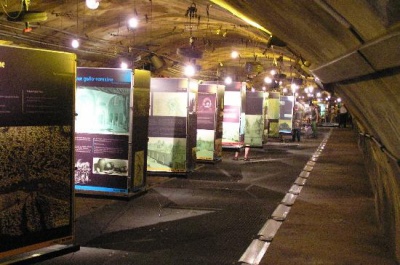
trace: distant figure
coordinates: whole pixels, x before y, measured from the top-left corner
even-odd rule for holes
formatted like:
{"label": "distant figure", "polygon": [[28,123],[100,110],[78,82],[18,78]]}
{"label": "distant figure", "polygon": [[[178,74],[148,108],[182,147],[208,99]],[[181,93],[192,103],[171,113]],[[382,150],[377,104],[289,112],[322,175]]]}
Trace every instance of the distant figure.
{"label": "distant figure", "polygon": [[335,106],[332,105],[330,108],[330,123],[334,123],[335,121],[336,115],[336,111]]}
{"label": "distant figure", "polygon": [[346,128],[346,126],[348,114],[347,107],[346,109],[344,102],[339,109],[339,124],[338,126],[339,128],[343,126],[343,128]]}
{"label": "distant figure", "polygon": [[310,102],[311,120],[312,136],[313,138],[317,138],[317,123],[319,118],[319,114],[318,109],[312,102]]}
{"label": "distant figure", "polygon": [[296,138],[298,142],[300,142],[301,134],[301,130],[303,119],[304,113],[302,109],[296,104],[294,107],[293,116],[292,135],[292,141],[295,142]]}
{"label": "distant figure", "polygon": [[[244,161],[248,161],[250,160],[249,155],[250,147],[251,146],[247,145],[245,147],[244,157]],[[235,156],[234,156],[233,160],[237,160],[239,159],[239,155],[240,149],[239,150],[235,152]]]}

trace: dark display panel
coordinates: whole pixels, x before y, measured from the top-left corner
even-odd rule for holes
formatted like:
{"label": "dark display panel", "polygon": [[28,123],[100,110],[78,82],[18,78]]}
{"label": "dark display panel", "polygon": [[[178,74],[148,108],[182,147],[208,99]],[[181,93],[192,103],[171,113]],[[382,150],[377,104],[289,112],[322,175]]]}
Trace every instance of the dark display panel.
{"label": "dark display panel", "polygon": [[71,241],[73,234],[73,164],[74,98],[76,71],[76,56],[72,54],[50,51],[0,46],[0,190],[0,258],[5,257],[59,242]]}

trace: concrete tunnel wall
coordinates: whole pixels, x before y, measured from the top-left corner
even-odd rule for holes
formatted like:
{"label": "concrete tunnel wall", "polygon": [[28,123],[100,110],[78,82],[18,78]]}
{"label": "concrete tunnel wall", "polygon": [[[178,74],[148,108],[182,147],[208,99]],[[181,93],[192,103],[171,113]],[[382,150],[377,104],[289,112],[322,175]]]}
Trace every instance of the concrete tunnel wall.
{"label": "concrete tunnel wall", "polygon": [[[363,152],[368,174],[364,180],[370,181],[374,196],[376,215],[381,231],[386,237],[388,246],[392,251],[394,257],[400,264],[400,172],[399,168],[400,148],[400,3],[396,1],[370,1],[366,0],[348,1],[324,0],[272,1],[263,1],[259,0],[238,4],[233,1],[229,2],[267,28],[300,56],[311,63],[309,71],[321,80],[322,84],[346,103],[356,125],[354,130],[374,137],[370,138],[359,135],[359,146]],[[393,155],[391,159],[387,154]],[[386,152],[383,152],[382,145]]]}
{"label": "concrete tunnel wall", "polygon": [[[314,70],[314,72],[327,82],[336,95],[341,97],[346,104],[356,124],[356,129],[360,134],[360,147],[363,152],[369,179],[375,198],[376,217],[381,229],[387,240],[387,244],[398,262],[400,262],[400,172],[399,168],[400,148],[400,70],[398,64],[400,48],[397,44],[394,52],[390,47],[395,35],[396,43],[399,35],[398,32],[394,35],[381,37],[377,42],[382,49],[373,48],[376,53],[363,53],[365,47],[373,45],[368,43],[357,50],[353,51]],[[371,137],[365,137],[361,134],[365,134]]]}
{"label": "concrete tunnel wall", "polygon": [[[355,120],[357,131],[361,133],[365,133],[375,138],[380,144],[380,145],[370,138],[359,135],[359,145],[364,155],[366,168],[374,195],[376,217],[380,226],[379,228],[388,240],[388,247],[392,250],[398,261],[400,260],[400,172],[398,163],[400,140],[400,112],[398,111],[399,105],[399,81],[400,75],[385,77],[336,87],[335,91],[347,102],[349,110]],[[392,157],[383,152],[382,147],[384,147]]]}

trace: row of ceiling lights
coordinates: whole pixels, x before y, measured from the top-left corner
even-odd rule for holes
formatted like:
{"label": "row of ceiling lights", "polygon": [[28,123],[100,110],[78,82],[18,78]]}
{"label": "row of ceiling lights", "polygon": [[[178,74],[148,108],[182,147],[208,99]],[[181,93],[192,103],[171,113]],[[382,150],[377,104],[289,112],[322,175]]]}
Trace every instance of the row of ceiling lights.
{"label": "row of ceiling lights", "polygon": [[[193,77],[196,73],[196,68],[193,64],[189,64],[185,66],[184,71],[184,75],[188,77]],[[86,5],[89,9],[94,10],[98,8],[101,1],[97,0],[86,0]],[[128,29],[134,29],[138,27],[139,23],[138,19],[135,17],[131,17],[127,22]],[[71,46],[75,49],[79,48],[80,44],[80,43],[79,39],[73,39],[71,43]],[[236,51],[235,50],[231,52],[231,58],[234,59],[240,58],[240,54]],[[264,80],[265,84],[270,84],[274,81],[273,80],[272,78],[267,76]],[[128,68],[128,64],[129,63],[122,61],[120,65],[120,67],[124,69]],[[233,82],[232,77],[227,76],[225,80],[225,83],[229,84],[229,83]],[[299,87],[294,83],[292,83],[291,86],[292,91],[296,91]],[[271,71],[272,76],[276,73]],[[265,90],[265,87],[263,87],[263,90]],[[312,89],[312,85],[311,88],[309,89]]]}
{"label": "row of ceiling lights", "polygon": [[[184,75],[188,77],[193,77],[196,73],[196,67],[191,64],[187,64],[184,69]],[[86,0],[86,5],[89,9],[94,10],[98,8],[101,0]],[[139,23],[138,18],[134,17],[128,20],[127,24],[129,29],[134,29],[138,27]],[[276,70],[272,69],[274,70],[269,71],[271,76],[266,76],[264,79],[264,83],[268,85],[272,84],[272,83],[277,81],[270,77],[277,75]],[[297,92],[301,87],[293,81],[290,85],[291,91],[294,96],[299,96]],[[309,98],[314,97],[313,90],[314,92],[314,88],[312,85],[308,85],[308,86],[304,88],[304,93],[306,93]],[[236,51],[231,51],[231,58],[234,59],[240,58],[240,54]],[[79,39],[74,39],[71,44],[74,49],[79,47]],[[233,81],[232,77],[228,76],[224,79],[226,84],[231,84]],[[122,61],[120,67],[125,69],[128,68],[128,64]],[[289,92],[287,87],[282,88],[282,93],[285,94]],[[317,91],[316,96],[317,98],[321,98],[321,93]],[[331,100],[329,96],[324,99],[327,101]],[[266,86],[262,86],[262,90],[266,90]],[[283,85],[279,81],[279,86]],[[305,96],[300,96],[303,98]],[[340,103],[340,98],[338,100]]]}
{"label": "row of ceiling lights", "polygon": [[[193,64],[189,64],[185,66],[184,71],[184,75],[188,77],[193,77],[196,73],[196,66],[192,65]],[[86,5],[88,9],[94,10],[98,8],[100,4],[100,0],[86,0]],[[139,23],[138,19],[136,17],[132,17],[127,21],[127,25],[128,29],[134,29],[138,27]],[[80,40],[76,38],[71,41],[71,47],[75,49],[79,48],[80,44]],[[236,51],[232,51],[231,56],[232,59],[240,58],[240,54]],[[129,67],[128,63],[123,61],[122,61],[120,65],[120,68],[124,68],[125,69]]]}

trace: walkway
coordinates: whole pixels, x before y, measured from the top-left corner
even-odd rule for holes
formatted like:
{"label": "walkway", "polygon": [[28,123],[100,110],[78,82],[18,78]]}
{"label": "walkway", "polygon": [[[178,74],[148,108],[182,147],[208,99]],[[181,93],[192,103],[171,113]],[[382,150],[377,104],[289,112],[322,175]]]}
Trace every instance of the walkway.
{"label": "walkway", "polygon": [[148,177],[149,191],[141,196],[129,201],[83,197],[76,197],[76,243],[81,247],[80,251],[38,263],[59,265],[68,264],[119,264],[195,265],[262,264],[274,265],[285,264],[352,264],[368,264],[395,265],[388,255],[374,217],[373,197],[356,142],[356,135],[351,129],[321,128],[319,139],[305,139],[299,143],[270,142],[263,148],[251,150],[251,161],[232,161],[232,153],[224,152],[223,162],[215,164],[200,164],[197,170],[186,178]]}

